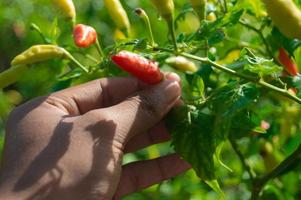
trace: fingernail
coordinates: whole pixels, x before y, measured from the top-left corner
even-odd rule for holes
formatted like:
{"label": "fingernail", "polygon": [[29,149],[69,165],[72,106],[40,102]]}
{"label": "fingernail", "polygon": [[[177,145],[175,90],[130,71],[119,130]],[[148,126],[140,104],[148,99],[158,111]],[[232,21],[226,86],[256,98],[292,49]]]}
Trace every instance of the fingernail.
{"label": "fingernail", "polygon": [[167,101],[168,102],[172,102],[179,98],[181,95],[181,88],[179,82],[175,81],[173,81],[167,80],[166,82],[165,80],[164,87],[164,95]]}
{"label": "fingernail", "polygon": [[181,81],[181,80],[178,74],[171,72],[170,72],[165,75],[165,76],[167,80],[171,80],[176,81],[180,83]]}

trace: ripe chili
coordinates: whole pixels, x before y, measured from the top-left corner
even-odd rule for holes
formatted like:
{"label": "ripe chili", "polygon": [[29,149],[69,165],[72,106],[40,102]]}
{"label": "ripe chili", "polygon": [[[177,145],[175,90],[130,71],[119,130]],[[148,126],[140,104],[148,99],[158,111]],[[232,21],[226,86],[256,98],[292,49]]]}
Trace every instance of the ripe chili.
{"label": "ripe chili", "polygon": [[78,24],[74,27],[73,32],[73,38],[76,45],[77,46],[81,48],[85,48],[89,47],[96,42],[97,38],[97,33],[95,29],[93,27],[82,24]]}
{"label": "ripe chili", "polygon": [[294,60],[291,58],[290,57],[286,50],[284,48],[280,48],[279,50],[279,54],[278,58],[280,62],[283,66],[286,72],[288,72],[291,76],[295,76],[298,75],[299,71],[298,67]]}
{"label": "ripe chili", "polygon": [[118,66],[125,71],[136,77],[142,81],[149,84],[156,84],[162,81],[163,77],[163,73],[160,71],[158,63],[154,61],[150,60],[147,59],[137,54],[130,52],[126,51],[122,51],[111,57],[112,61]]}

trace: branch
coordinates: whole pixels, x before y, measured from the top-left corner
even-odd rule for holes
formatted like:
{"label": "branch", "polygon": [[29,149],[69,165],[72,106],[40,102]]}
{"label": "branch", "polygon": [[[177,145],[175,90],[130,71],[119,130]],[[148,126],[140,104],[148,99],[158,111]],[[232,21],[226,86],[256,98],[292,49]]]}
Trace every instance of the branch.
{"label": "branch", "polygon": [[185,53],[181,53],[182,56],[198,61],[211,65],[211,66],[216,68],[229,74],[246,80],[252,82],[253,82],[263,87],[275,92],[292,100],[300,104],[301,104],[301,99],[294,95],[289,92],[288,90],[277,87],[264,81],[263,79],[251,77],[240,73],[214,62],[207,58],[204,58],[200,57]]}
{"label": "branch", "polygon": [[[277,93],[294,101],[298,103],[299,104],[301,104],[301,99],[299,98],[295,95],[289,92],[288,90],[281,88],[278,87],[266,82],[262,79],[261,78],[248,76],[226,67],[215,62],[206,57],[201,57],[197,56],[187,53],[179,53],[176,55],[180,55],[187,58],[204,63],[210,65],[215,68],[242,79],[252,82],[261,86]],[[174,53],[174,51],[170,49],[162,48],[158,47],[154,47],[153,50],[156,51],[163,51],[171,53]]]}
{"label": "branch", "polygon": [[239,158],[242,164],[242,165],[245,169],[249,175],[251,181],[253,184],[255,174],[254,173],[244,157],[244,156],[240,150],[239,149],[236,142],[235,143],[234,139],[231,138],[229,139],[232,147],[235,152]]}
{"label": "branch", "polygon": [[239,22],[239,23],[249,29],[252,30],[258,34],[265,46],[268,53],[271,58],[273,58],[276,63],[279,64],[277,60],[274,56],[267,41],[264,36],[261,30],[254,27],[247,23],[242,21],[241,19]]}
{"label": "branch", "polygon": [[258,199],[260,193],[266,183],[275,178],[279,176],[293,164],[296,159],[298,159],[301,154],[301,143],[298,148],[287,158],[283,161],[273,170],[272,171],[261,178],[256,180],[253,185],[251,200],[255,200]]}

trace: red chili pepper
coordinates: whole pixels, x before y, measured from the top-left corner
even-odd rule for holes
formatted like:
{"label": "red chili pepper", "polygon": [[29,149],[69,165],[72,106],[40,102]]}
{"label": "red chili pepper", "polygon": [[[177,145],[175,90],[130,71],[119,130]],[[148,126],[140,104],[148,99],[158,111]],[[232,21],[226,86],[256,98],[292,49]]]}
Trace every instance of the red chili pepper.
{"label": "red chili pepper", "polygon": [[78,24],[74,27],[73,31],[73,35],[74,41],[76,45],[77,46],[81,48],[85,48],[89,47],[96,42],[97,38],[97,33],[93,27],[82,24]]}
{"label": "red chili pepper", "polygon": [[286,50],[284,48],[280,48],[279,50],[279,54],[278,58],[280,62],[283,66],[286,71],[287,72],[292,76],[297,76],[299,74],[299,70],[297,65],[293,59],[291,58],[290,57]]}
{"label": "red chili pepper", "polygon": [[163,77],[163,73],[160,70],[157,62],[150,60],[147,59],[137,54],[130,52],[126,51],[122,51],[117,54],[111,57],[114,63],[127,72],[136,77],[142,81],[149,84],[156,84],[162,81]]}

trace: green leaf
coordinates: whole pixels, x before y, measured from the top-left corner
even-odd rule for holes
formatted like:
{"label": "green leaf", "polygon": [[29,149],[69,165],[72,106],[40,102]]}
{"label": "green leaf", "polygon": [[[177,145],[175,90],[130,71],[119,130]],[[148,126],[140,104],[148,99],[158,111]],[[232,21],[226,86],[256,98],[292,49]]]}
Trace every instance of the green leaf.
{"label": "green leaf", "polygon": [[176,108],[172,110],[168,116],[167,121],[167,125],[171,133],[172,137],[172,144],[174,147],[176,152],[180,154],[183,158],[191,164],[196,173],[201,179],[206,180],[215,180],[214,167],[214,155],[216,146],[215,145],[215,137],[211,135],[212,131],[212,124],[215,119],[211,116],[200,112],[193,107],[187,106],[182,106]]}
{"label": "green leaf", "polygon": [[134,50],[145,50],[147,47],[147,39],[141,39],[143,40],[138,40],[136,44],[134,46]]}
{"label": "green leaf", "polygon": [[225,200],[226,198],[224,193],[220,187],[218,181],[216,180],[213,180],[209,181],[205,181],[207,185],[209,185],[214,191],[218,193],[219,197],[220,200]]}
{"label": "green leaf", "polygon": [[185,74],[186,80],[188,84],[187,86],[183,88],[183,92],[186,94],[182,95],[189,101],[202,101],[200,100],[204,99],[204,93],[205,87],[203,79],[198,75],[196,74]]}
{"label": "green leaf", "polygon": [[[195,40],[203,40],[204,38],[208,38],[209,40],[214,41],[214,38],[216,38],[216,33],[222,29],[228,26],[230,26],[239,22],[239,20],[243,14],[244,12],[244,10],[237,10],[233,9],[232,11],[227,13],[223,18],[220,18],[218,19],[214,22],[203,21],[201,24],[200,30],[195,34]],[[221,36],[220,34],[218,38],[222,37]]]}
{"label": "green leaf", "polygon": [[60,81],[64,81],[75,78],[80,77],[83,73],[81,69],[76,68],[76,69],[70,71],[64,74],[59,76],[58,79]]}
{"label": "green leaf", "polygon": [[55,45],[60,35],[60,33],[58,25],[58,18],[56,18],[54,19],[49,31],[49,36],[51,41],[52,41]]}
{"label": "green leaf", "polygon": [[268,37],[268,39],[271,44],[271,45],[275,51],[279,51],[277,50],[281,47],[283,47],[290,53],[288,54],[293,55],[294,51],[301,45],[301,41],[296,39],[290,39],[285,36],[275,27],[274,27],[271,33]]}
{"label": "green leaf", "polygon": [[225,117],[229,118],[233,117],[239,112],[247,108],[253,103],[256,102],[259,96],[258,90],[256,86],[254,84],[250,83],[240,84],[234,81],[229,83],[225,86],[215,91],[209,103],[210,103],[213,111],[217,114],[221,114]]}
{"label": "green leaf", "polygon": [[261,77],[268,75],[274,75],[281,72],[282,71],[282,67],[275,65],[275,63],[271,60],[256,56],[248,49],[246,48],[242,50],[240,59],[238,60],[241,62],[245,62],[244,69],[255,74],[257,74]]}

